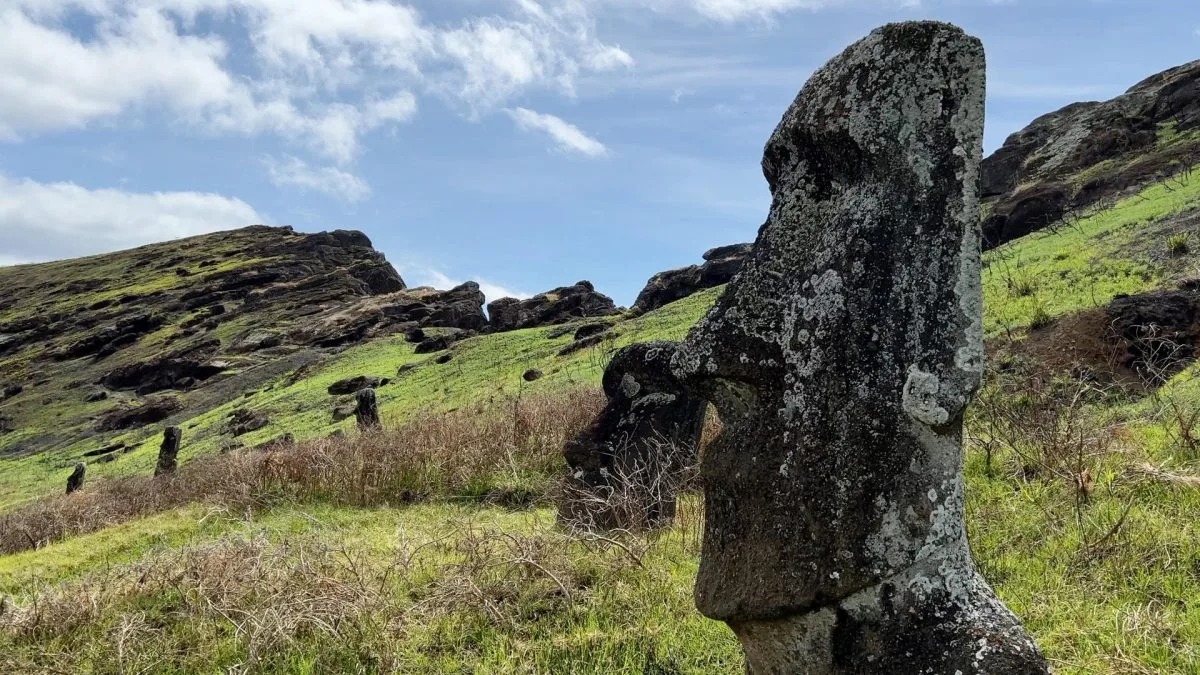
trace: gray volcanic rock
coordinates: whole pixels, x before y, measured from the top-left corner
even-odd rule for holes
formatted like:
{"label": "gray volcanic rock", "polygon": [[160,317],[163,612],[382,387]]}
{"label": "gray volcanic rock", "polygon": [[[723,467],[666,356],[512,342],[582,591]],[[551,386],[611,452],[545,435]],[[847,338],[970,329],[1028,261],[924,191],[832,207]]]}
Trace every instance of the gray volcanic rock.
{"label": "gray volcanic rock", "polygon": [[962,414],[980,381],[984,361],[977,188],[983,129],[984,55],[980,41],[945,23],[915,22],[883,26],[817,71],[784,116],[764,150],[763,169],[774,197],[769,216],[741,273],[677,351],[672,364],[677,377],[715,403],[725,427],[704,456],[705,532],[695,602],[704,615],[727,622],[741,640],[751,673],[1044,673],[1047,666],[1015,617],[1000,603],[972,564],[963,521]]}
{"label": "gray volcanic rock", "polygon": [[981,197],[994,202],[983,227],[985,249],[1043,228],[1059,220],[1065,213],[1085,207],[1109,196],[1118,195],[1200,162],[1200,147],[1183,133],[1200,127],[1200,61],[1194,61],[1147,78],[1121,96],[1106,102],[1075,103],[1036,119],[1025,128],[1009,136],[1002,147],[982,162]]}
{"label": "gray volcanic rock", "polygon": [[711,249],[703,254],[704,263],[659,273],[653,276],[639,294],[632,308],[637,313],[645,313],[708,288],[716,287],[729,282],[739,270],[751,251],[753,245],[747,243],[723,246]]}
{"label": "gray volcanic rock", "polygon": [[502,298],[487,304],[491,330],[501,332],[533,327],[559,324],[580,318],[614,315],[620,313],[610,297],[597,292],[589,281],[584,280],[568,287],[560,287],[525,300]]}
{"label": "gray volcanic rock", "polygon": [[707,402],[685,390],[671,371],[671,361],[678,344],[671,341],[633,344],[617,352],[605,370],[602,383],[609,402],[591,426],[565,445],[563,453],[570,470],[559,511],[559,521],[584,529],[646,529],[669,523],[675,515],[676,493],[686,470],[695,465]]}

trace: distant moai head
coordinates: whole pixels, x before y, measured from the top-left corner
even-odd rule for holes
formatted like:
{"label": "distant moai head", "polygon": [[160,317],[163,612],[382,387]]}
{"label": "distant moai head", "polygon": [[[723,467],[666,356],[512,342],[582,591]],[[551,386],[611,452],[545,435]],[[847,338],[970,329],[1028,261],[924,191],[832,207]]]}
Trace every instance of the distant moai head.
{"label": "distant moai head", "polygon": [[177,470],[178,463],[177,459],[182,437],[182,430],[178,427],[172,426],[165,429],[160,447],[155,473],[156,476],[172,474]]}
{"label": "distant moai head", "polygon": [[355,411],[358,427],[363,430],[375,430],[381,428],[376,391],[369,387],[356,392],[356,407]]}
{"label": "distant moai head", "polygon": [[72,473],[68,478],[66,489],[66,494],[71,494],[82,488],[85,482],[86,477],[87,465],[83,461],[76,464]]}
{"label": "distant moai head", "polygon": [[569,468],[564,498],[560,506],[560,519],[577,527],[605,529],[636,529],[658,526],[674,518],[677,491],[685,470],[695,465],[707,402],[685,389],[671,371],[671,361],[678,344],[670,341],[632,344],[618,351],[605,369],[602,383],[608,402],[593,424],[566,444],[563,452]]}

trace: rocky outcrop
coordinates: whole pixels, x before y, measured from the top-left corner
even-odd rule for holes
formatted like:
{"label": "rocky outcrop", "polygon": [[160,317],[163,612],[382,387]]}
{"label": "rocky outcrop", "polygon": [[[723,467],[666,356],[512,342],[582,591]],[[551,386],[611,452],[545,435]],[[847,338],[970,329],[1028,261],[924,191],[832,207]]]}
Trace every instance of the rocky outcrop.
{"label": "rocky outcrop", "polygon": [[704,263],[659,273],[653,276],[639,294],[632,308],[637,313],[644,313],[689,296],[699,291],[728,283],[740,269],[752,248],[752,243],[723,246],[711,249],[703,254]]}
{"label": "rocky outcrop", "polygon": [[363,389],[380,386],[381,378],[374,376],[359,375],[354,377],[341,379],[328,386],[326,391],[331,395],[343,395],[354,394]]}
{"label": "rocky outcrop", "polygon": [[243,408],[231,413],[227,424],[226,429],[231,435],[235,437],[247,434],[264,428],[270,424],[270,419],[265,415],[257,411]]}
{"label": "rocky outcrop", "polygon": [[633,344],[619,351],[605,369],[602,385],[609,402],[592,425],[565,445],[563,453],[569,467],[558,519],[572,528],[645,530],[673,521],[676,508],[676,494],[684,480],[686,470],[695,466],[707,402],[685,390],[670,370],[677,344],[669,342]]}
{"label": "rocky outcrop", "polygon": [[702,614],[728,623],[742,643],[750,673],[1047,673],[1036,646],[979,575],[969,553],[963,517],[962,422],[964,409],[980,382],[984,362],[977,189],[984,113],[984,55],[980,42],[947,23],[915,22],[885,26],[851,47],[816,72],[784,116],[766,146],[762,166],[774,200],[751,257],[709,313],[694,328],[672,359],[675,376],[714,403],[725,426],[705,452],[701,472],[705,503],[705,530],[695,601]]}
{"label": "rocky outcrop", "polygon": [[139,428],[162,421],[183,409],[183,404],[178,398],[172,397],[146,399],[141,405],[130,407],[119,407],[102,416],[95,425],[96,430],[101,432]]}
{"label": "rocky outcrop", "polygon": [[525,300],[503,298],[487,304],[490,328],[494,333],[534,327],[560,324],[581,318],[619,315],[619,310],[608,296],[598,293],[590,282],[585,280],[568,287],[560,287]]}
{"label": "rocky outcrop", "polygon": [[1076,103],[1041,117],[1008,138],[1000,149],[983,161],[981,172],[981,197],[990,203],[990,212],[982,227],[986,249],[1051,225],[1067,214],[1157,180],[1200,162],[1200,142],[1186,133],[1200,128],[1200,60],[1152,76],[1111,101]]}

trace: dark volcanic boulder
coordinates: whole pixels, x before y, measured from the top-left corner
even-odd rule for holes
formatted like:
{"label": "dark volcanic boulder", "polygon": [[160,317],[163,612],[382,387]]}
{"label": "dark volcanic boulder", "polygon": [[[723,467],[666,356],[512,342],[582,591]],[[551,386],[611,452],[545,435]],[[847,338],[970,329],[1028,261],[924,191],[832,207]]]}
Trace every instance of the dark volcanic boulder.
{"label": "dark volcanic boulder", "polygon": [[585,280],[568,287],[561,287],[525,300],[504,298],[488,303],[491,330],[498,332],[564,323],[579,318],[616,315],[620,312],[609,297],[597,292],[592,284]]}
{"label": "dark volcanic boulder", "polygon": [[1136,372],[1146,381],[1159,386],[1195,360],[1200,343],[1200,289],[1185,288],[1175,291],[1162,291],[1115,298],[1106,309],[1113,335],[1109,336],[1119,341],[1125,346],[1125,366]]}
{"label": "dark volcanic boulder", "polygon": [[24,391],[24,386],[17,384],[11,384],[4,387],[2,397],[4,399],[12,398],[20,394]]}
{"label": "dark volcanic boulder", "polygon": [[111,390],[134,390],[139,396],[169,389],[186,389],[190,385],[207,380],[225,370],[224,364],[213,362],[204,362],[188,359],[164,359],[146,363],[137,363],[122,367],[108,373],[101,380],[101,384]]}
{"label": "dark volcanic boulder", "polygon": [[644,313],[653,310],[702,290],[728,283],[739,270],[752,249],[752,244],[734,244],[711,249],[703,255],[704,263],[659,273],[653,276],[638,296],[632,308],[636,313]]}
{"label": "dark volcanic boulder", "polygon": [[1200,61],[1194,61],[1147,78],[1117,98],[1103,102],[1075,103],[1036,119],[1025,128],[1009,136],[1002,147],[981,163],[981,196],[992,204],[983,232],[986,249],[1032,232],[1105,198],[1119,196],[1197,163],[1198,143],[1184,132],[1200,128]]}
{"label": "dark volcanic boulder", "polygon": [[677,492],[688,469],[695,466],[707,402],[687,392],[670,371],[677,344],[669,342],[631,344],[617,353],[606,368],[602,381],[608,404],[591,426],[566,444],[563,453],[568,465],[568,476],[559,510],[559,521],[581,529],[649,529],[669,522],[674,518]]}
{"label": "dark volcanic boulder", "polygon": [[148,399],[140,406],[127,408],[123,407],[115,409],[101,417],[96,424],[96,431],[108,431],[139,428],[162,421],[184,408],[182,404],[178,399],[170,397]]}
{"label": "dark volcanic boulder", "polygon": [[232,435],[236,437],[264,428],[270,424],[269,418],[260,412],[243,408],[236,410],[230,414],[229,420],[226,426],[227,431]]}
{"label": "dark volcanic boulder", "polygon": [[353,394],[368,387],[372,388],[378,386],[380,378],[373,376],[360,375],[355,377],[342,379],[330,385],[327,389],[328,393],[332,395],[342,395]]}
{"label": "dark volcanic boulder", "polygon": [[809,80],[766,144],[762,165],[774,201],[744,268],[677,350],[672,363],[676,377],[716,405],[723,431],[706,449],[701,470],[705,504],[703,551],[696,586],[696,605],[704,615],[727,622],[744,648],[749,673],[1046,673],[1046,664],[1020,624],[978,574],[970,555],[963,518],[962,423],[965,407],[981,381],[984,357],[977,184],[983,134],[985,65],[982,43],[946,23],[912,22],[884,26],[830,61]]}

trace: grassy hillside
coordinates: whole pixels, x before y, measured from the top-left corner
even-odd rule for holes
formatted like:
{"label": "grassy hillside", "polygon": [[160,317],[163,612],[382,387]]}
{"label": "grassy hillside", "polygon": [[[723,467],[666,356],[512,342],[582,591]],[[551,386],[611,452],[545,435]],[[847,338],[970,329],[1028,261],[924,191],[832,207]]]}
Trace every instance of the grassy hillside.
{"label": "grassy hillside", "polygon": [[[451,361],[441,364],[394,336],[352,347],[298,373],[283,373],[246,395],[186,421],[183,460],[177,499],[152,499],[147,492],[166,489],[148,479],[161,425],[121,437],[134,451],[92,469],[89,488],[68,498],[39,499],[61,489],[68,467],[101,441],[89,438],[44,455],[0,459],[0,502],[8,538],[36,518],[86,530],[88,518],[119,525],[0,558],[0,594],[13,596],[0,616],[0,671],[186,672],[228,670],[260,672],[741,672],[737,643],[724,625],[702,619],[690,602],[702,521],[697,495],[687,496],[674,528],[652,535],[574,538],[554,527],[552,508],[562,439],[579,430],[598,403],[577,390],[595,387],[611,350],[633,341],[680,338],[721,292],[714,288],[633,320],[616,320],[613,341],[560,357],[571,338],[544,328],[475,337],[455,345]],[[1200,457],[1185,412],[1200,409],[1200,379],[1193,363],[1160,387],[1099,379],[1084,369],[1086,321],[1118,295],[1168,288],[1200,274],[1200,180],[1159,185],[1060,229],[1018,240],[985,255],[986,328],[991,356],[988,385],[968,419],[968,529],[981,571],[1026,623],[1060,673],[1195,673],[1200,665]],[[387,432],[365,439],[330,414],[342,400],[325,392],[330,382],[358,374],[395,378],[379,391]],[[269,414],[273,424],[237,440],[252,446],[290,432],[303,442],[293,449],[222,454],[224,419],[243,406]],[[531,384],[520,376],[532,367],[546,374]],[[348,441],[315,440],[336,431],[346,432]],[[117,509],[135,496],[145,508]]]}

